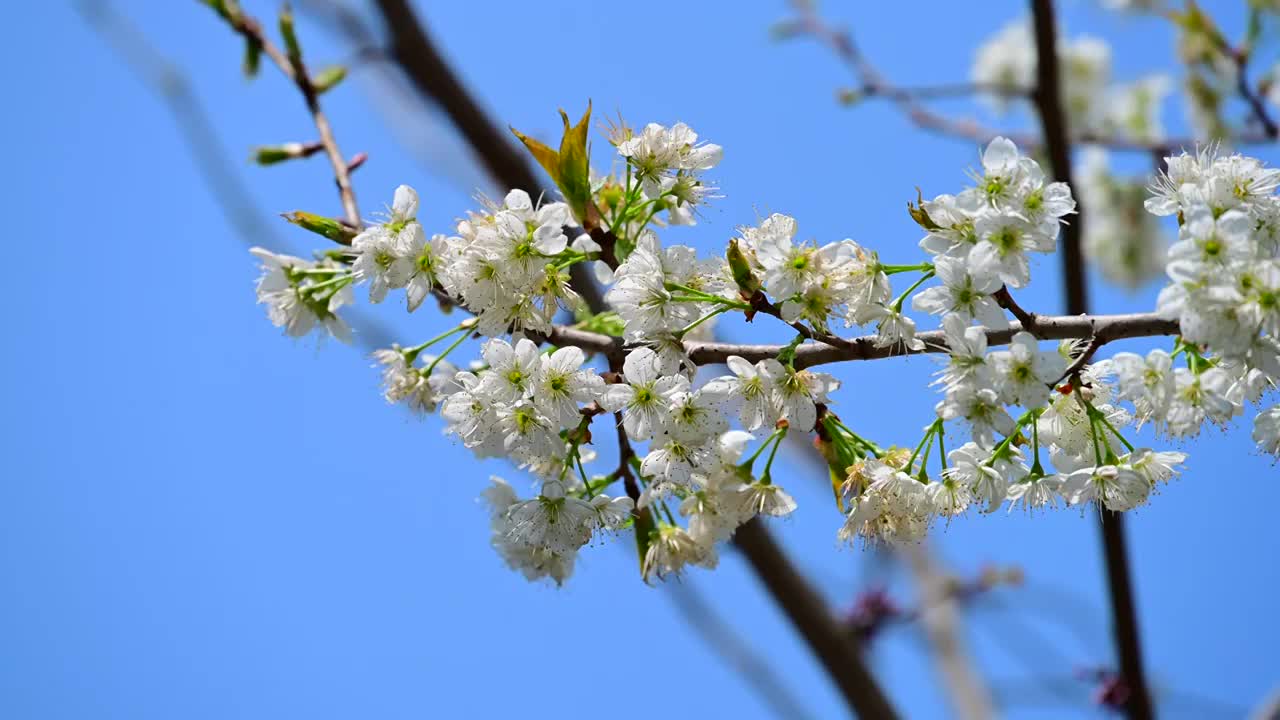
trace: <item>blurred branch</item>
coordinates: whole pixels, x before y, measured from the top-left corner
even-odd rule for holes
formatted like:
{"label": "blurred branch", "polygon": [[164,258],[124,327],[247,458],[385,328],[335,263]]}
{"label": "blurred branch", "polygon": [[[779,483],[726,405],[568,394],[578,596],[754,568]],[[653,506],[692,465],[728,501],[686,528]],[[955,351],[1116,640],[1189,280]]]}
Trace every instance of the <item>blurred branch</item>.
{"label": "blurred branch", "polygon": [[[282,243],[264,220],[268,215],[257,204],[240,179],[236,170],[228,161],[228,155],[203,106],[182,71],[152,47],[141,32],[106,0],[78,0],[75,6],[86,24],[98,34],[135,75],[161,98],[172,115],[184,142],[217,205],[246,245],[279,248]],[[369,349],[392,345],[392,335],[384,326],[353,308],[346,314],[358,341]]]}
{"label": "blurred branch", "polygon": [[736,531],[733,542],[744,554],[771,595],[787,615],[823,665],[850,707],[863,719],[896,718],[896,713],[865,664],[858,644],[852,641],[843,633],[822,599],[797,570],[758,518],[753,518]]}
{"label": "blurred branch", "polygon": [[235,169],[228,160],[229,155],[209,119],[209,115],[192,89],[185,74],[153,48],[139,30],[115,10],[108,0],[78,0],[74,6],[88,26],[101,37],[134,75],[165,102],[200,172],[225,215],[248,245],[279,246],[278,242],[262,221],[265,215],[241,182]]}
{"label": "blurred branch", "polygon": [[[1037,51],[1036,86],[1033,96],[1041,122],[1045,147],[1053,179],[1075,188],[1072,177],[1070,136],[1067,113],[1062,103],[1062,87],[1057,52],[1057,31],[1051,0],[1032,0],[1035,42]],[[1067,314],[1081,314],[1087,312],[1087,284],[1081,239],[1085,212],[1080,203],[1080,198],[1076,197],[1076,215],[1062,227],[1060,244],[1062,251],[1062,273]]]}
{"label": "blurred branch", "polygon": [[896,105],[916,126],[930,132],[983,144],[1000,135],[1008,136],[1021,146],[1032,147],[1038,145],[1037,139],[1024,134],[1010,133],[986,127],[973,120],[956,119],[936,112],[920,102],[921,95],[894,85],[861,53],[850,32],[828,25],[816,12],[813,3],[806,0],[792,0],[791,4],[795,14],[795,18],[779,25],[778,29],[784,36],[807,35],[829,48],[850,70],[858,80],[864,93],[870,96],[886,98]]}
{"label": "blurred branch", "polygon": [[[916,126],[928,132],[984,145],[996,136],[1003,136],[1032,152],[1041,149],[1041,138],[1032,134],[985,126],[972,119],[955,118],[936,111],[924,104],[923,100],[944,97],[964,97],[982,94],[1033,98],[1036,89],[995,87],[972,83],[956,83],[912,88],[894,84],[862,53],[848,30],[831,26],[818,15],[811,0],[791,0],[795,17],[777,25],[777,31],[784,36],[807,35],[829,48],[851,71],[859,83],[857,91],[869,98],[883,98],[889,100]],[[1076,136],[1080,142],[1102,146],[1115,151],[1146,153],[1161,156],[1197,146],[1196,138],[1170,138],[1151,141],[1135,141],[1085,130]],[[1262,132],[1241,130],[1233,134],[1232,142],[1237,145],[1269,144],[1276,141],[1276,134],[1257,95],[1246,85],[1241,88],[1242,95],[1261,116],[1264,127]]]}
{"label": "blurred branch", "polygon": [[956,594],[952,589],[953,582],[940,571],[937,561],[922,542],[908,547],[904,553],[920,594],[922,609],[920,615],[925,633],[932,651],[931,656],[947,690],[947,696],[957,717],[972,720],[994,717],[994,710],[989,693],[968,655],[959,627],[960,617]]}
{"label": "blurred branch", "polygon": [[1258,707],[1249,713],[1249,720],[1280,720],[1280,687],[1271,693]]}
{"label": "blurred branch", "polygon": [[[1129,692],[1123,707],[1128,716],[1136,720],[1146,720],[1154,716],[1145,675],[1122,514],[1099,509],[1100,525],[1120,672]],[[1071,185],[1071,149],[1067,115],[1063,107],[1058,58],[1056,50],[1057,28],[1052,0],[1030,0],[1038,61],[1035,100],[1038,107],[1053,178]],[[1062,232],[1063,258],[1062,268],[1066,310],[1070,314],[1088,313],[1088,299],[1081,239],[1085,210],[1077,203],[1077,214],[1071,223],[1065,225]]]}
{"label": "blurred branch", "polygon": [[687,582],[663,584],[685,620],[720,657],[740,674],[751,688],[758,693],[780,718],[799,719],[809,717],[800,701],[794,697],[780,680],[775,670],[742,639],[737,631],[726,622],[706,600],[704,595]]}
{"label": "blurred branch", "polygon": [[1264,100],[1249,83],[1247,73],[1248,66],[1251,53],[1247,52],[1242,48],[1235,48],[1231,54],[1237,70],[1237,90],[1239,94],[1249,106],[1253,116],[1260,124],[1266,137],[1274,141],[1280,135],[1280,129],[1270,115]]}
{"label": "blurred branch", "polygon": [[[974,720],[993,717],[994,713],[989,695],[962,643],[957,608],[959,599],[994,585],[987,582],[991,578],[981,579],[972,586],[964,587],[945,578],[925,546],[921,545],[895,554],[900,558],[907,554],[920,592],[919,607],[913,612],[900,613],[884,594],[873,590],[863,594],[852,616],[844,624],[844,633],[851,647],[860,654],[865,651],[865,645],[886,620],[911,620],[923,618],[930,647],[948,692],[948,699],[958,717]],[[797,435],[789,443],[810,466],[825,487],[828,470],[827,463],[812,446],[799,440],[801,436]]]}
{"label": "blurred branch", "polygon": [[996,84],[971,82],[918,86],[890,86],[881,82],[877,84],[864,84],[855,92],[860,92],[865,97],[883,97],[901,101],[934,99],[959,97],[964,98],[982,95],[992,95],[1010,98],[1031,98],[1032,90],[1027,88],[1019,88]]}
{"label": "blurred branch", "polygon": [[[466,140],[491,176],[503,187],[510,189],[523,189],[534,198],[544,193],[529,163],[504,132],[496,126],[463,84],[428,36],[425,27],[406,0],[374,0],[389,35],[388,52],[419,92],[440,106]],[[583,263],[570,269],[573,286],[591,306],[598,310],[605,306],[603,295]]]}

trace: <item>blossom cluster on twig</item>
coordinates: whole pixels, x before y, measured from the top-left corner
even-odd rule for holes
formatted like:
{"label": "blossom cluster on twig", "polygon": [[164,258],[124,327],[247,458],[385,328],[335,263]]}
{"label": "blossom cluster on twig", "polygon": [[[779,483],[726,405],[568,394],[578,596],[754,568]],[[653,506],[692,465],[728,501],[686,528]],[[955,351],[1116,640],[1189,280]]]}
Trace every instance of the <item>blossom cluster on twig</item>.
{"label": "blossom cluster on twig", "polygon": [[[530,578],[568,578],[580,549],[592,541],[634,529],[646,580],[717,563],[717,547],[753,516],[789,516],[798,504],[772,477],[775,454],[788,433],[810,434],[830,469],[835,503],[846,516],[837,535],[848,540],[903,542],[921,538],[930,526],[976,508],[1078,506],[1125,510],[1139,506],[1185,462],[1185,453],[1134,446],[1127,432],[1147,423],[1171,439],[1192,436],[1206,423],[1226,423],[1280,380],[1280,263],[1277,259],[1278,173],[1249,158],[1206,151],[1168,158],[1169,170],[1145,204],[1154,215],[1177,215],[1180,239],[1164,264],[1171,281],[1157,310],[1180,330],[1172,348],[1093,361],[1111,326],[1091,321],[1091,335],[1045,344],[1045,325],[1015,303],[1012,293],[1032,282],[1032,257],[1055,252],[1060,228],[1075,210],[1071,187],[1047,180],[1038,163],[1002,137],[987,145],[966,189],[908,205],[923,231],[921,263],[894,266],[850,238],[825,244],[800,239],[796,219],[777,213],[739,231],[720,256],[700,257],[692,247],[662,242],[667,227],[692,224],[717,191],[705,178],[723,154],[684,125],[609,128],[621,170],[605,177],[592,174],[586,156],[587,113],[576,126],[568,121],[559,151],[520,135],[560,189],[564,202],[536,202],[520,189],[465,216],[449,234],[428,234],[417,220],[418,197],[407,185],[398,189],[388,215],[315,262],[258,252],[266,268],[258,290],[273,322],[295,336],[321,327],[342,338],[345,332],[336,313],[356,285],[367,285],[374,304],[403,289],[411,313],[429,297],[472,314],[454,328],[419,345],[377,351],[387,398],[423,413],[439,410],[447,432],[479,457],[506,458],[538,480],[528,498],[498,477],[487,491],[493,544],[507,563]],[[806,347],[850,348],[835,327],[872,326],[871,345],[905,351],[935,350],[948,355],[934,382],[943,397],[915,447],[890,444],[833,411],[840,381],[795,362]],[[691,349],[721,315],[769,316],[795,331],[795,340],[762,358],[726,357],[727,372],[698,384]],[[592,264],[611,310],[592,314],[569,283],[569,267]],[[592,470],[597,420],[617,424],[618,464],[613,470]],[[1259,413],[1253,435],[1265,452],[1280,453],[1280,410]],[[471,338],[483,338],[479,359],[463,371],[446,359]],[[907,309],[937,317],[942,333],[917,333],[917,319]],[[905,290],[894,292],[894,275],[912,278]],[[998,330],[1007,349],[987,347]]]}

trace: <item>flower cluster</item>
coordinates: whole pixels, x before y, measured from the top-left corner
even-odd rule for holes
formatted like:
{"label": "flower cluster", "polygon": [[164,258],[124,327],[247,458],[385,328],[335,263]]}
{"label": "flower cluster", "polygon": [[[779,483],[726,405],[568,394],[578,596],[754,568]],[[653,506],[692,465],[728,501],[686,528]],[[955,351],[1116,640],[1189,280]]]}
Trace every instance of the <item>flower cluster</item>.
{"label": "flower cluster", "polygon": [[[850,238],[827,243],[799,239],[796,219],[778,212],[736,233],[722,256],[701,258],[692,247],[661,242],[664,226],[687,224],[714,189],[701,177],[722,155],[685,126],[614,127],[610,138],[623,164],[622,175],[593,180],[585,159],[587,114],[576,127],[568,124],[560,152],[522,136],[567,200],[538,204],[518,189],[429,239],[417,219],[417,195],[402,185],[384,221],[368,225],[345,249],[311,262],[255,250],[266,268],[258,292],[273,321],[296,337],[319,325],[345,336],[337,311],[357,283],[368,283],[372,303],[404,288],[411,313],[429,296],[472,316],[425,343],[376,351],[387,399],[423,414],[439,410],[446,432],[480,458],[504,458],[536,479],[527,499],[498,477],[486,491],[494,547],[509,566],[529,577],[565,581],[580,551],[593,540],[633,530],[645,580],[718,564],[718,547],[751,518],[788,516],[798,504],[773,478],[773,463],[786,436],[809,435],[830,470],[835,503],[845,518],[838,537],[866,542],[910,541],[971,508],[1039,509],[1063,504],[1129,511],[1178,473],[1186,454],[1135,446],[1126,435],[1146,425],[1173,439],[1196,434],[1205,422],[1226,423],[1280,379],[1280,203],[1274,194],[1280,174],[1251,159],[1208,152],[1175,157],[1145,207],[1157,216],[1177,215],[1182,228],[1162,267],[1173,281],[1160,297],[1159,312],[1181,326],[1173,348],[1092,361],[1104,337],[1057,341],[1017,306],[1010,292],[1030,284],[1034,256],[1055,252],[1060,229],[1076,209],[1072,191],[1002,137],[985,147],[969,188],[908,206],[923,231],[921,263],[894,266]],[[914,449],[878,444],[832,412],[839,381],[810,367],[816,350],[880,356],[928,351],[946,353],[934,381],[942,397]],[[718,316],[769,317],[796,334],[792,343],[721,353],[728,371],[699,383],[696,343]],[[1127,271],[1137,278],[1155,266],[1156,226],[1131,219],[1138,200],[1132,194],[1093,189],[1096,208],[1111,204],[1116,228],[1140,226],[1149,232]],[[578,263],[595,266],[609,310],[592,313],[569,285],[569,269]],[[1275,406],[1257,415],[1254,436],[1262,450],[1280,454],[1280,414]],[[617,438],[616,466],[598,473],[595,434]],[[445,358],[471,340],[482,340],[479,361],[462,371]],[[875,334],[855,341],[832,334],[836,319],[846,326],[875,324]],[[908,310],[937,318],[940,330],[920,331]],[[915,281],[895,295],[890,278],[911,273]]]}
{"label": "flower cluster", "polygon": [[[1182,340],[1171,355],[1154,351],[1144,360],[1128,358],[1116,368],[1122,389],[1141,403],[1142,420],[1154,422],[1171,436],[1195,435],[1205,420],[1222,425],[1243,411],[1243,402],[1255,402],[1280,380],[1280,200],[1274,193],[1280,185],[1280,172],[1241,155],[1221,155],[1213,149],[1166,158],[1167,170],[1153,188],[1154,196],[1147,201],[1147,209],[1155,215],[1177,215],[1181,224],[1178,241],[1169,249],[1167,271],[1171,283],[1160,294],[1156,311],[1178,321]],[[1258,415],[1255,434],[1261,447],[1271,445],[1265,413]],[[1187,367],[1168,372],[1175,355],[1185,355]]]}
{"label": "flower cluster", "polygon": [[1147,212],[1144,205],[1148,195],[1145,183],[1119,178],[1109,172],[1107,152],[1095,147],[1085,151],[1080,174],[1082,201],[1088,209],[1089,219],[1084,228],[1084,250],[1093,265],[1110,282],[1131,289],[1141,287],[1164,275],[1168,241],[1157,217]]}
{"label": "flower cluster", "polygon": [[313,262],[255,247],[249,251],[262,262],[262,272],[256,286],[258,303],[266,305],[269,319],[274,326],[283,328],[290,337],[303,337],[319,326],[344,343],[352,341],[350,327],[336,314],[340,307],[352,303],[353,272],[329,258]]}
{"label": "flower cluster", "polygon": [[[1059,39],[1057,44],[1058,62],[1063,74],[1064,104],[1072,131],[1081,137],[1106,136],[1137,142],[1148,142],[1161,139],[1164,133],[1159,114],[1161,105],[1171,86],[1169,78],[1162,75],[1152,75],[1130,83],[1111,83],[1111,50],[1105,42],[1098,38],[1083,36],[1071,40]],[[1006,24],[977,49],[970,74],[973,82],[981,88],[995,110],[1005,112],[1013,108],[1016,100],[1025,101],[1030,99],[1029,89],[1035,86],[1037,55],[1033,34],[1026,19]]]}
{"label": "flower cluster", "polygon": [[436,292],[462,300],[477,316],[477,331],[492,337],[515,331],[548,332],[556,313],[563,309],[572,311],[581,308],[581,298],[569,287],[567,267],[598,248],[585,234],[570,244],[565,231],[573,219],[566,203],[534,204],[526,191],[511,190],[500,205],[484,200],[485,211],[472,213],[456,225],[456,235],[435,234],[429,240],[416,218],[419,197],[411,187],[400,186],[386,222],[371,225],[351,242],[356,255],[351,267],[357,280],[370,282],[370,302],[382,302],[389,289],[405,288],[409,312],[416,310],[426,297]]}

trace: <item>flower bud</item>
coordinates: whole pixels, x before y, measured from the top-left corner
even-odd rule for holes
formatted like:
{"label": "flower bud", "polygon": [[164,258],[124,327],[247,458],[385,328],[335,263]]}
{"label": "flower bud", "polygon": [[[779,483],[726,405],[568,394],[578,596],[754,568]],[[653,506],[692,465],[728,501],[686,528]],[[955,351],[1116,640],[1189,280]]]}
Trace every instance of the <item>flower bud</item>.
{"label": "flower bud", "polygon": [[347,67],[340,65],[333,65],[322,69],[312,77],[312,85],[318,94],[322,94],[336,86],[345,79],[347,72]]}
{"label": "flower bud", "polygon": [[302,211],[282,214],[287,221],[309,231],[323,236],[331,240],[344,244],[350,244],[357,232],[335,219],[325,217]]}
{"label": "flower bud", "polygon": [[729,265],[734,280],[744,297],[752,297],[760,290],[761,286],[760,282],[753,273],[748,260],[738,243],[737,239],[730,239],[726,253],[726,259]]}
{"label": "flower bud", "polygon": [[308,157],[324,147],[318,143],[303,143],[291,142],[278,145],[268,146],[262,146],[255,148],[251,159],[258,164],[264,166],[276,164],[291,159]]}

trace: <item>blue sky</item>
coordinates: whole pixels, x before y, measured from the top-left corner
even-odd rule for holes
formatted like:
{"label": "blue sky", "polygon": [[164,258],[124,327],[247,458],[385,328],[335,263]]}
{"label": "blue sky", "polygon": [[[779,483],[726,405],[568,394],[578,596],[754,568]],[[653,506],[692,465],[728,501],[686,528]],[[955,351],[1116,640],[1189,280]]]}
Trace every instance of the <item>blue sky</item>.
{"label": "blue sky", "polygon": [[[482,463],[440,436],[439,420],[416,421],[383,403],[368,358],[348,347],[282,338],[253,303],[254,264],[202,179],[170,114],[65,3],[22,3],[0,58],[9,70],[10,111],[0,116],[9,169],[4,192],[11,227],[11,339],[3,356],[4,467],[0,487],[0,716],[21,718],[493,717],[507,714],[642,717],[658,712],[767,715],[756,694],[688,629],[664,591],[640,584],[630,548],[591,547],[566,588],[532,585],[505,569],[489,547],[486,516],[474,499],[498,464]],[[767,29],[787,12],[783,2],[596,4],[558,2],[421,4],[437,38],[496,119],[536,134],[555,130],[557,107],[621,111],[632,123],[685,121],[727,151],[714,175],[725,194],[697,228],[670,231],[667,240],[716,249],[737,227],[775,210],[797,216],[803,236],[876,245],[889,262],[913,262],[919,233],[902,209],[918,184],[928,195],[960,189],[977,148],[914,131],[885,104],[840,108],[833,99],[846,70],[812,42],[772,42]],[[1279,685],[1272,649],[1280,642],[1273,510],[1280,501],[1274,462],[1253,450],[1245,422],[1188,444],[1189,471],[1128,522],[1144,644],[1155,695],[1166,717],[1235,717]],[[1029,519],[1019,515],[963,518],[934,533],[930,545],[962,576],[989,564],[1021,566],[1030,582],[978,602],[965,614],[968,645],[1014,716],[1093,717],[1088,685],[1070,679],[1076,668],[1112,662],[1096,521],[1073,510]],[[253,145],[313,137],[300,100],[271,69],[246,83],[234,37],[197,3],[120,3],[155,45],[189,75],[236,170],[263,210],[264,243],[303,254],[318,243],[273,217],[292,209],[338,212],[323,160],[259,169],[244,161]],[[366,215],[382,207],[400,182],[420,189],[424,224],[443,231],[485,183],[445,124],[419,108],[378,99],[386,81],[366,66],[324,100],[344,150],[371,153],[355,182]],[[830,3],[828,18],[852,26],[869,56],[902,83],[964,80],[976,43],[1025,9],[1021,2],[931,3],[907,21],[894,5]],[[687,578],[746,640],[765,655],[814,717],[839,716],[840,700],[739,557],[726,550],[720,570]],[[909,605],[909,585],[873,553],[838,547],[828,488],[790,460],[786,476],[802,510],[772,528],[835,608],[848,608],[860,590],[885,582]],[[838,408],[886,442],[911,442],[933,414],[929,359],[845,368]],[[1120,79],[1170,65],[1173,41],[1161,22],[1115,17],[1082,0],[1065,4],[1066,29],[1111,39]],[[871,661],[897,704],[914,718],[943,715],[942,696],[917,631],[892,630],[873,646]],[[388,304],[375,314],[406,345],[436,334],[453,320]],[[1057,258],[1043,260],[1024,303],[1044,312],[1058,309]],[[1094,306],[1116,311],[1151,308],[1154,288],[1131,294],[1095,284]],[[351,51],[314,24],[302,22],[303,43],[315,60],[343,60]],[[726,325],[728,338],[777,340],[770,330]],[[271,3],[244,3],[266,17]]]}

